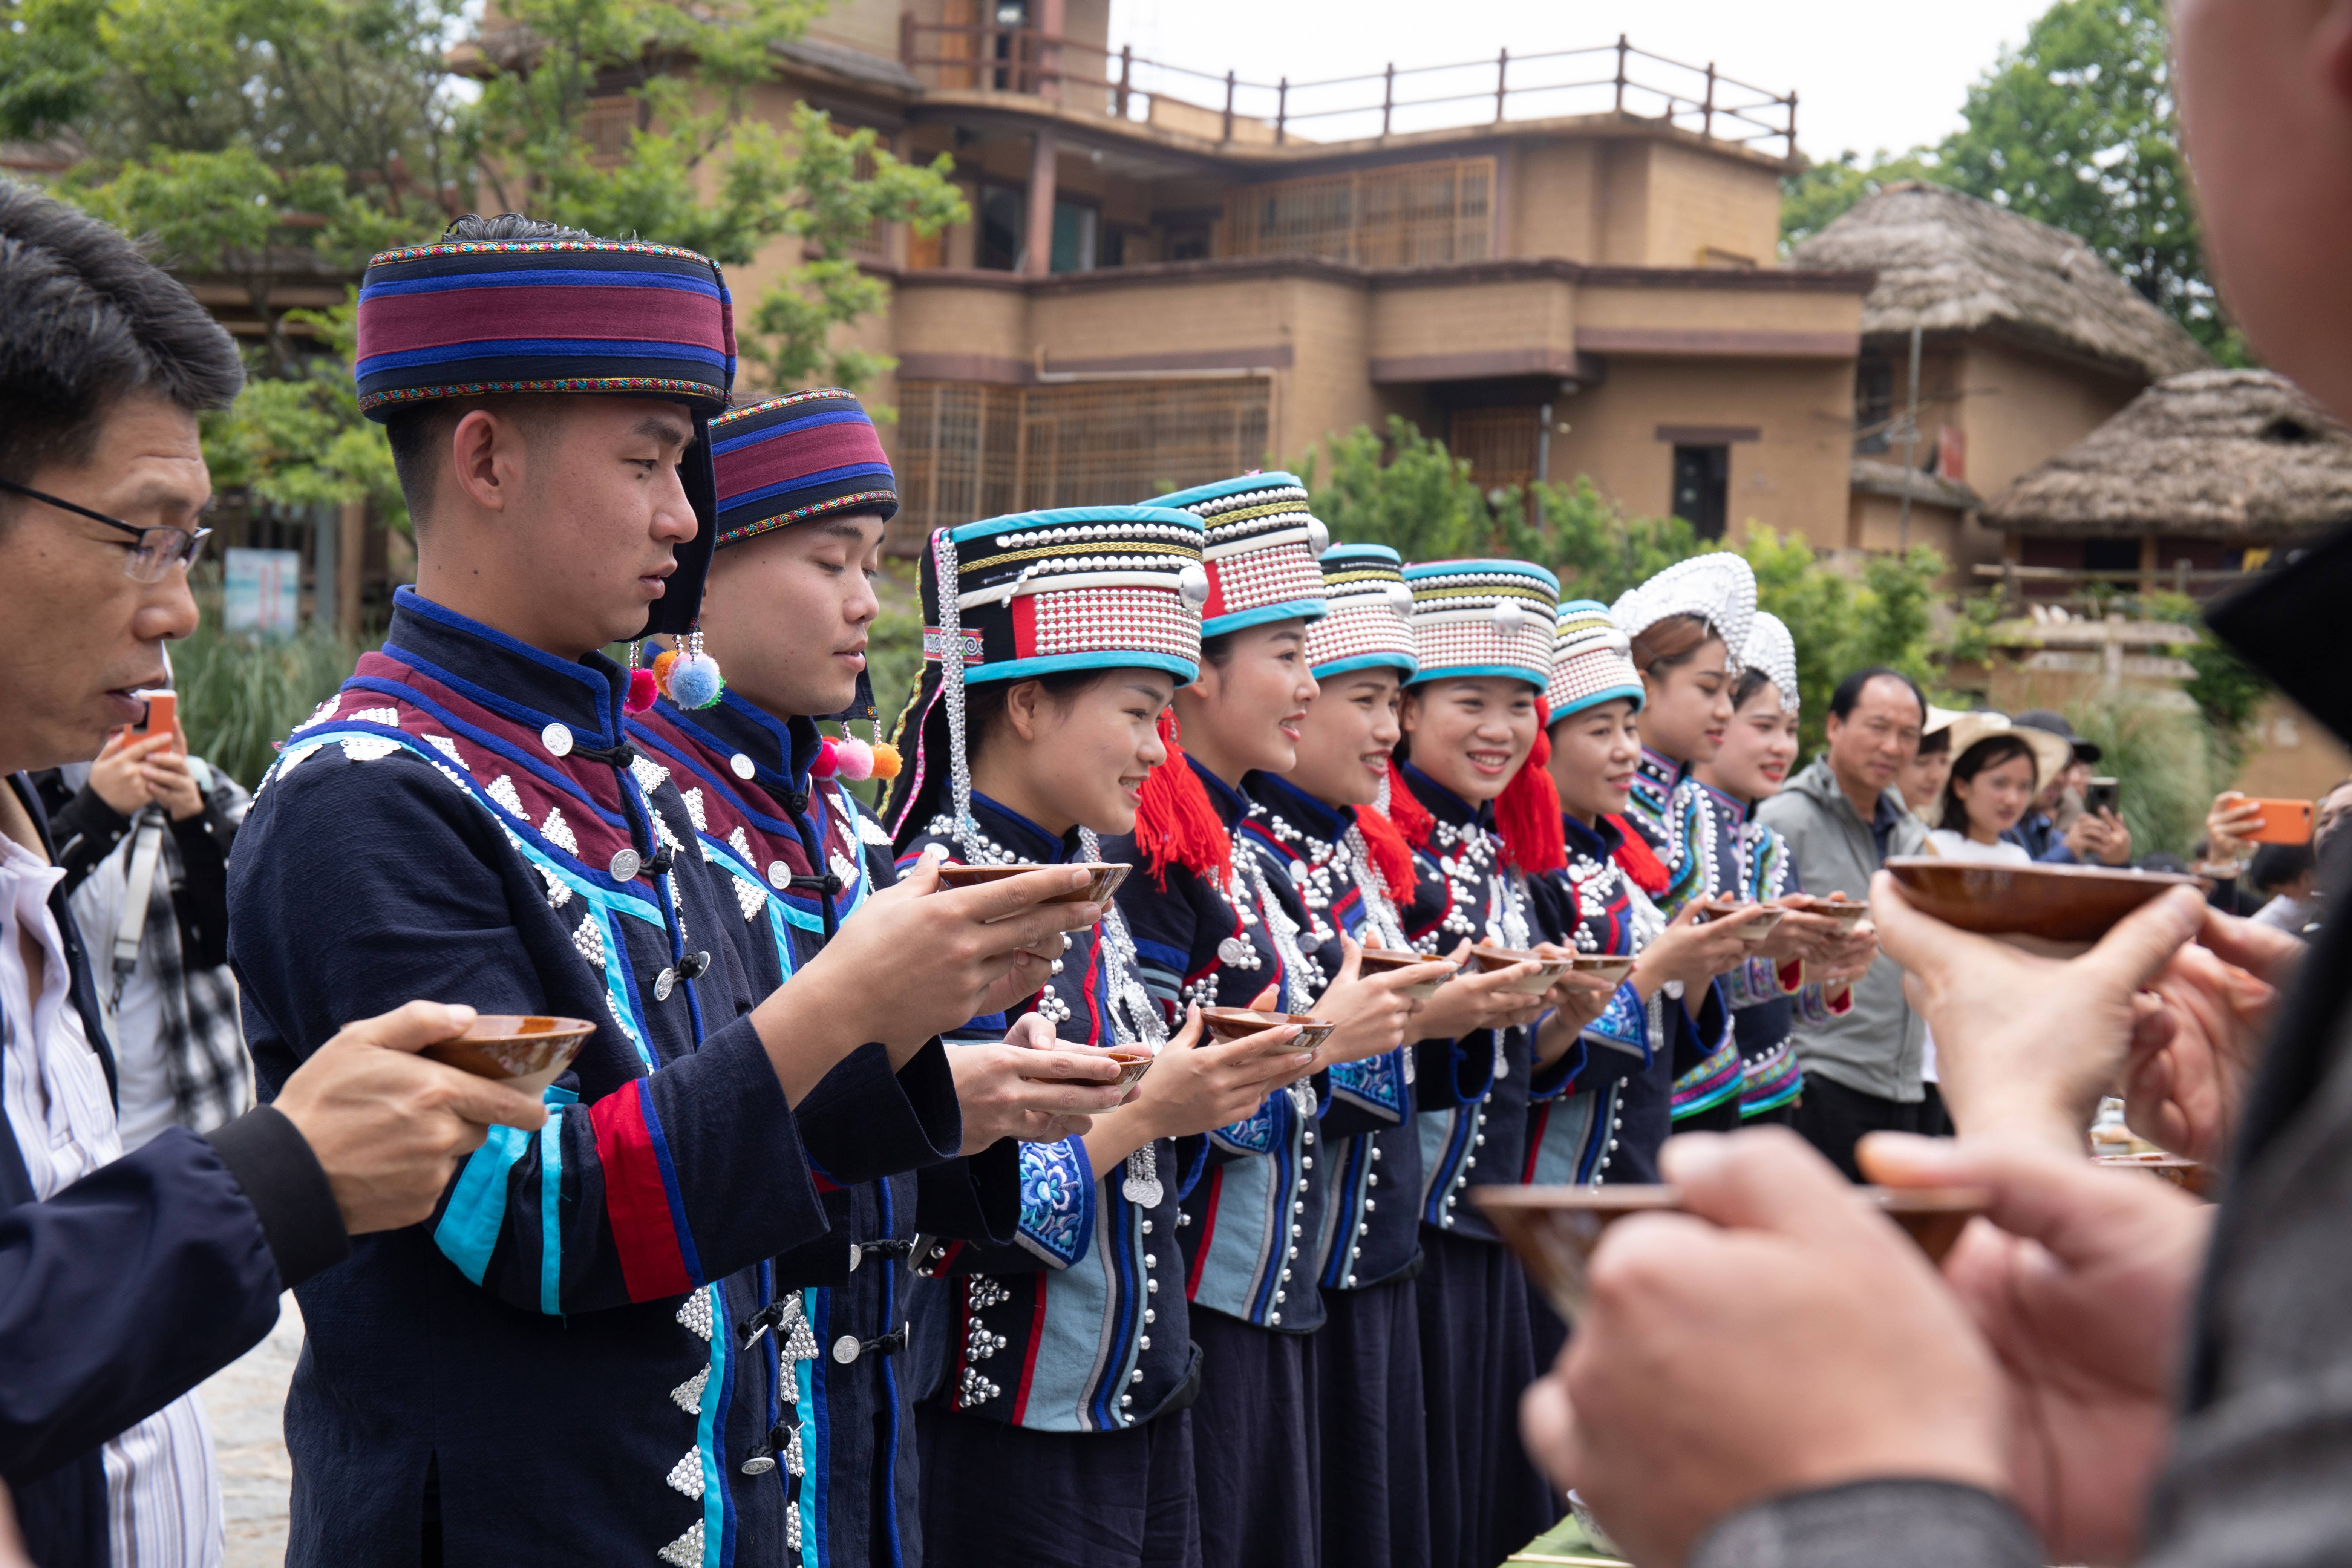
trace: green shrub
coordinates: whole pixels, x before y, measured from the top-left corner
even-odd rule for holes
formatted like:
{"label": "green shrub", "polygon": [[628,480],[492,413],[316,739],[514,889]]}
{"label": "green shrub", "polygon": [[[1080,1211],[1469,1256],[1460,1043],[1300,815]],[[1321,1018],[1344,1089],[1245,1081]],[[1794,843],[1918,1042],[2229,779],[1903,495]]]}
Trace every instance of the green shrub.
{"label": "green shrub", "polygon": [[172,648],[181,721],[193,751],[250,789],[275,759],[277,745],[350,675],[362,648],[311,628],[291,637],[257,640],[221,630],[218,597],[206,596],[196,632]]}

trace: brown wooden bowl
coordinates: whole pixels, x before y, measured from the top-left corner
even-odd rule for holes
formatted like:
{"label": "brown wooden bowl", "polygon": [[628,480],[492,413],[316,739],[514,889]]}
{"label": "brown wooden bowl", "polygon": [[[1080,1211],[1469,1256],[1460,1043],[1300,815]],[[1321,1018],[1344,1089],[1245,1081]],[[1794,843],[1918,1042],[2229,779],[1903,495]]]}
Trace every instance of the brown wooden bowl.
{"label": "brown wooden bowl", "polygon": [[465,1033],[456,1038],[423,1047],[422,1055],[471,1074],[505,1082],[526,1093],[540,1095],[570,1066],[597,1026],[586,1020],[559,1016],[478,1015]]}
{"label": "brown wooden bowl", "polygon": [[1143,1047],[1117,1047],[1109,1048],[1108,1055],[1122,1068],[1117,1086],[1122,1090],[1133,1088],[1148,1071],[1156,1058],[1154,1053]]}
{"label": "brown wooden bowl", "polygon": [[[1761,906],[1759,910],[1741,924],[1738,933],[1744,944],[1754,945],[1761,943],[1790,911],[1783,907]],[[1724,919],[1759,910],[1754,901],[1721,896],[1704,906],[1709,919]]]}
{"label": "brown wooden bowl", "polygon": [[1958,929],[1984,935],[2029,937],[2059,943],[2095,942],[2128,913],[2178,886],[2196,887],[2195,879],[2181,875],[2067,865],[2019,866],[1958,861],[1931,857],[1899,857],[1884,862],[1912,903],[1923,911]]}
{"label": "brown wooden bowl", "polygon": [[2185,1157],[2161,1151],[2146,1152],[2093,1156],[2093,1163],[2104,1168],[2142,1170],[2168,1181],[2200,1197],[2210,1196],[2215,1175],[2210,1167]]}
{"label": "brown wooden bowl", "polygon": [[1336,1030],[1336,1023],[1311,1016],[1231,1007],[1204,1007],[1202,1011],[1207,1032],[1214,1043],[1226,1044],[1286,1024],[1300,1025],[1300,1032],[1294,1039],[1275,1048],[1286,1053],[1314,1050]]}
{"label": "brown wooden bowl", "polygon": [[[1360,973],[1366,977],[1387,974],[1404,969],[1425,964],[1435,961],[1412,952],[1377,949],[1369,949],[1362,952],[1360,961]],[[1453,975],[1449,973],[1402,988],[1400,994],[1413,1000],[1427,1000]]]}
{"label": "brown wooden bowl", "polygon": [[1841,893],[1820,896],[1801,892],[1786,895],[1775,901],[1782,907],[1810,915],[1832,919],[1838,922],[1841,935],[1851,934],[1870,910],[1867,901],[1852,900]]}
{"label": "brown wooden bowl", "polygon": [[1507,992],[1528,995],[1541,994],[1574,966],[1572,958],[1549,958],[1533,952],[1479,944],[1471,948],[1471,963],[1481,973],[1494,973],[1521,963],[1532,963],[1539,966],[1535,973],[1504,987]]}
{"label": "brown wooden bowl", "polygon": [[1612,984],[1620,984],[1629,977],[1637,962],[1633,955],[1577,954],[1572,961],[1576,972],[1590,978]]}
{"label": "brown wooden bowl", "polygon": [[[950,889],[974,888],[1033,872],[1055,868],[1033,863],[1003,865],[942,865],[937,868],[942,887]],[[1045,905],[1087,902],[1106,903],[1132,869],[1131,863],[1106,863],[1083,866],[1093,874],[1088,886],[1039,901]]]}
{"label": "brown wooden bowl", "polygon": [[[1680,1211],[1679,1192],[1668,1185],[1535,1186],[1496,1184],[1474,1186],[1474,1199],[1563,1319],[1573,1319],[1585,1301],[1587,1262],[1603,1230],[1618,1220],[1633,1214]],[[1991,1196],[1982,1188],[1900,1189],[1868,1186],[1854,1190],[1903,1227],[1932,1262],[1940,1263],[1971,1218],[1984,1212]]]}

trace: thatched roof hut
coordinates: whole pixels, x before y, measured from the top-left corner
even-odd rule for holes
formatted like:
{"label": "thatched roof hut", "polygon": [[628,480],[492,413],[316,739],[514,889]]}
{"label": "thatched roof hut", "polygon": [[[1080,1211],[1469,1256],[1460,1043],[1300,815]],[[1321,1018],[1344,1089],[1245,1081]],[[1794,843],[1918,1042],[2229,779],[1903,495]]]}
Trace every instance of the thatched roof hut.
{"label": "thatched roof hut", "polygon": [[1789,265],[1807,269],[1874,270],[1878,280],[1863,304],[1864,336],[1907,335],[1915,324],[1927,332],[1993,332],[2014,336],[2050,352],[2087,357],[2143,382],[2199,368],[2210,362],[2195,340],[2111,269],[2087,244],[2071,234],[1946,187],[1920,182],[1899,182],[1864,200],[1792,251]]}
{"label": "thatched roof hut", "polygon": [[2086,439],[2017,479],[1986,513],[1985,522],[2004,531],[2082,538],[2148,534],[2215,540],[2242,545],[2265,543],[2352,520],[2352,435],[2296,387],[2273,372],[2251,370],[2206,370],[2170,377],[2150,387]]}

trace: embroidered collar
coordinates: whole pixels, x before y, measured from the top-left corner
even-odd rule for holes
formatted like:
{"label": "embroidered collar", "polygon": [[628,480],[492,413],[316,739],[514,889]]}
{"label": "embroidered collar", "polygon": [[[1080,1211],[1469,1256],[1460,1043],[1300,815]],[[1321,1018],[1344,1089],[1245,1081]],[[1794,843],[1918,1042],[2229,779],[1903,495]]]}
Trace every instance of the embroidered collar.
{"label": "embroidered collar", "polygon": [[1473,805],[1409,761],[1401,764],[1401,773],[1416,797],[1440,824],[1455,829],[1457,838],[1471,828],[1493,832],[1493,803]]}
{"label": "embroidered collar", "polygon": [[1709,795],[1717,806],[1725,826],[1735,829],[1745,825],[1752,814],[1753,806],[1715,785],[1695,780],[1698,786]]}
{"label": "embroidered collar", "polygon": [[663,698],[656,705],[664,720],[722,757],[733,754],[748,756],[754,766],[754,779],[773,795],[807,794],[810,789],[809,769],[816,756],[821,737],[813,720],[802,717],[779,719],[754,705],[730,689],[716,706],[688,713]]}
{"label": "embroidered collar", "polygon": [[1187,754],[1186,761],[1201,782],[1208,795],[1213,807],[1228,832],[1248,813],[1249,803],[1240,793],[1208,770],[1197,760]]}
{"label": "embroidered collar", "polygon": [[1334,806],[1313,796],[1280,776],[1255,771],[1244,779],[1244,794],[1269,815],[1310,839],[1327,845],[1338,842],[1356,818],[1354,806]]}
{"label": "embroidered collar", "polygon": [[1071,863],[1083,858],[1077,830],[1057,837],[1033,820],[975,789],[971,795],[973,816],[984,835],[1015,859],[1044,865]]}
{"label": "embroidered collar", "polygon": [[617,745],[623,733],[622,701],[626,690],[626,672],[612,660],[593,651],[576,660],[565,660],[426,599],[404,584],[395,591],[393,613],[383,648],[384,656],[420,671],[502,718],[537,731],[559,722],[572,732],[576,744],[602,750]]}
{"label": "embroidered collar", "polygon": [[1623,841],[1622,835],[1605,816],[1590,826],[1573,815],[1563,813],[1563,832],[1567,848],[1571,860],[1580,856],[1599,863],[1609,863]]}

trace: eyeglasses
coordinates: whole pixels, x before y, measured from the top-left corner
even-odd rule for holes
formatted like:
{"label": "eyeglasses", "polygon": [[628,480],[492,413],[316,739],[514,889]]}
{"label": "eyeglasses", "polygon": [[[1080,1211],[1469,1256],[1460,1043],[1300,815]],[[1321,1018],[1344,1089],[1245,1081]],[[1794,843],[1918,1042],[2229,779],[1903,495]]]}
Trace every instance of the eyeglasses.
{"label": "eyeglasses", "polygon": [[138,527],[79,505],[15,482],[0,479],[0,489],[13,492],[136,536],[137,543],[125,563],[124,574],[140,583],[159,582],[173,565],[191,566],[213,531],[202,528],[192,531],[175,526]]}

